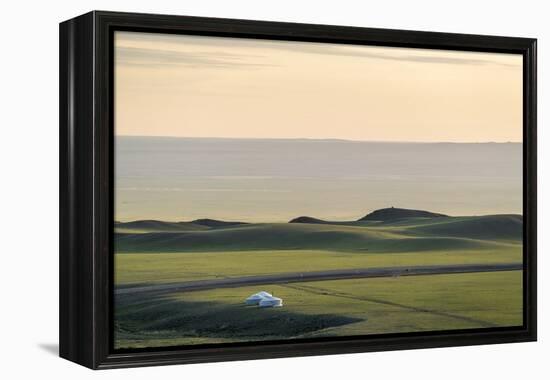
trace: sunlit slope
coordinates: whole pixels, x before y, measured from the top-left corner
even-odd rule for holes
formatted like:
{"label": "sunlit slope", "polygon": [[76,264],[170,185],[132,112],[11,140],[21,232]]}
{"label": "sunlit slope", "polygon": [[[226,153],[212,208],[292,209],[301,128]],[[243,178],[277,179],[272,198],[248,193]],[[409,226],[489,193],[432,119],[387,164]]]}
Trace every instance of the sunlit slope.
{"label": "sunlit slope", "polygon": [[409,228],[409,232],[434,236],[435,235],[443,236],[462,237],[478,239],[515,240],[521,240],[522,236],[523,220],[521,216],[517,215],[487,215],[489,216],[453,218],[447,218],[436,223],[427,223],[420,226]]}
{"label": "sunlit slope", "polygon": [[403,252],[468,249],[495,249],[501,246],[520,244],[522,235],[522,217],[517,215],[493,215],[489,216],[458,217],[404,218],[388,221],[364,222],[360,221],[343,224],[319,223],[299,223],[234,224],[212,228],[201,225],[191,228],[183,224],[180,230],[161,229],[158,225],[154,229],[137,231],[129,229],[116,235],[116,252],[196,252],[207,251],[211,252],[253,250],[292,250],[311,249],[341,251],[376,252]]}

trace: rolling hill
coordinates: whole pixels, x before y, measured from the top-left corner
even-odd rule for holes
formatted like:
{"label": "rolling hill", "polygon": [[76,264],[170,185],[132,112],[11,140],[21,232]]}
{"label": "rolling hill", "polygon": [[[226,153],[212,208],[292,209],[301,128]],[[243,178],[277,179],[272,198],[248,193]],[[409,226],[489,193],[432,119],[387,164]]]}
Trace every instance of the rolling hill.
{"label": "rolling hill", "polygon": [[[313,218],[297,218],[288,223],[262,223],[248,224],[216,221],[211,227],[191,222],[159,224],[150,222],[130,225],[134,227],[141,227],[140,232],[117,227],[116,242],[116,252],[215,252],[249,250],[298,250],[305,249],[330,250],[350,252],[405,252],[468,249],[493,249],[503,245],[520,243],[522,235],[522,217],[518,215],[500,215],[461,217],[449,217],[424,211],[398,209],[398,212],[392,214],[401,216],[392,223],[369,223],[372,221],[340,222],[329,222]],[[414,216],[407,218],[400,217],[411,212]],[[388,217],[388,212],[375,214]],[[150,228],[146,232],[142,231],[144,227]],[[435,214],[430,218],[425,215]]]}
{"label": "rolling hill", "polygon": [[304,216],[300,216],[289,221],[289,223],[295,223],[316,224],[337,224],[339,223],[327,221],[312,217]]}
{"label": "rolling hill", "polygon": [[448,217],[448,215],[426,211],[409,209],[398,208],[390,207],[392,208],[387,208],[376,210],[363,217],[358,220],[361,221],[385,221],[408,218],[431,218]]}
{"label": "rolling hill", "polygon": [[154,220],[143,220],[128,222],[115,222],[115,231],[121,233],[127,233],[178,232],[198,231],[224,227],[229,227],[247,224],[248,223],[240,222],[225,221],[210,219],[199,219],[188,222],[170,222]]}
{"label": "rolling hill", "polygon": [[377,223],[396,223],[403,220],[407,223],[411,221],[411,219],[424,219],[450,217],[448,215],[426,211],[391,207],[391,208],[378,209],[355,221],[328,221],[308,216],[300,216],[289,221],[289,223],[325,224],[346,225],[360,226],[371,225]]}
{"label": "rolling hill", "polygon": [[408,231],[419,234],[459,237],[464,237],[478,239],[491,239],[516,240],[522,238],[523,226],[523,218],[519,215],[488,215],[486,216],[454,218],[450,218],[440,223],[427,224],[410,228]]}
{"label": "rolling hill", "polygon": [[205,227],[214,228],[225,227],[243,225],[248,223],[233,221],[224,221],[212,219],[197,219],[189,223],[196,225],[205,226]]}
{"label": "rolling hill", "polygon": [[136,233],[159,232],[178,232],[191,231],[204,230],[209,228],[190,222],[170,222],[154,220],[138,220],[140,221],[124,222],[119,222],[115,223],[115,231],[118,232]]}

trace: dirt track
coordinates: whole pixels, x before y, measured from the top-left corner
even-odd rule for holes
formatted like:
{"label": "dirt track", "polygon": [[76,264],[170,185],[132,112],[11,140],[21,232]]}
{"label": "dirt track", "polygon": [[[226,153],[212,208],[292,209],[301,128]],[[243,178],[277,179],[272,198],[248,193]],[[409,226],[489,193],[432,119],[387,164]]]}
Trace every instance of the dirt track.
{"label": "dirt track", "polygon": [[371,278],[428,275],[486,272],[522,270],[524,265],[520,263],[512,263],[510,264],[475,264],[453,265],[442,265],[399,267],[390,267],[355,269],[329,270],[323,271],[288,273],[207,280],[191,281],[187,282],[128,287],[115,289],[115,295],[126,295],[135,294],[184,292],[247,286],[252,285],[278,284],[360,278]]}

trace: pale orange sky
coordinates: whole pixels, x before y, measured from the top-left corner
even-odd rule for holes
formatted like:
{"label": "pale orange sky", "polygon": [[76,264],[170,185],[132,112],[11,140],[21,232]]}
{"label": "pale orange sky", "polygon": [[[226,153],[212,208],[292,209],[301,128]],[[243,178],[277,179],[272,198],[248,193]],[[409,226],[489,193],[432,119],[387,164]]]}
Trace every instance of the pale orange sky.
{"label": "pale orange sky", "polygon": [[115,32],[115,134],[120,135],[253,138],[329,138],[380,141],[448,141],[453,142],[522,141],[522,55],[361,46],[175,35]]}

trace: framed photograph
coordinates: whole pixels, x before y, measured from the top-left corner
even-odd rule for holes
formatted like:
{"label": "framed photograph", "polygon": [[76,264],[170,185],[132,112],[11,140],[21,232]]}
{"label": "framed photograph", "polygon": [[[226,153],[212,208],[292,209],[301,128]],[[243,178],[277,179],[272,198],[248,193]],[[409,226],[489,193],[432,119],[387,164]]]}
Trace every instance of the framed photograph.
{"label": "framed photograph", "polygon": [[536,340],[536,39],[486,36],[97,11],[60,23],[60,356],[92,369],[530,341]]}

